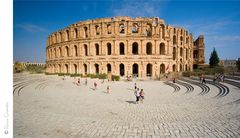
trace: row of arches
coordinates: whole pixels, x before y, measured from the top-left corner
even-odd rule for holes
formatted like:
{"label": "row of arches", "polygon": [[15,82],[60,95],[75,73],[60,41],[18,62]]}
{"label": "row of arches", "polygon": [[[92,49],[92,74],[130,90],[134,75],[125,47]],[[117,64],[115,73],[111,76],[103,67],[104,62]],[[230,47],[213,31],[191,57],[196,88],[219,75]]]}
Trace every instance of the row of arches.
{"label": "row of arches", "polygon": [[[72,73],[72,74],[76,73],[80,73],[78,64],[72,64],[71,70],[70,72],[70,68],[69,64],[58,64],[52,65],[54,64],[49,64],[47,67],[49,72],[54,73]],[[153,64],[149,63],[145,66],[145,69],[142,69],[140,70],[139,64],[135,63],[131,65],[131,72],[128,67],[128,69],[129,73],[135,76],[139,76],[140,72],[142,73],[143,70],[145,70],[145,73],[147,77],[152,77],[155,70],[153,68]],[[94,73],[96,74],[103,73],[99,70],[101,69],[99,64],[96,63],[93,65],[93,69],[90,73],[89,70],[90,66],[89,65],[84,63],[83,66],[81,73],[83,74]],[[122,63],[118,65],[119,72],[120,73],[116,75],[125,76],[126,74],[126,72],[127,68],[125,64]],[[167,68],[164,63],[160,64],[158,71],[159,71],[159,74],[163,74],[167,72],[169,68],[169,64]],[[180,64],[179,67],[179,71],[186,71],[191,69],[189,65],[185,64],[185,68],[183,64]],[[105,67],[107,72],[104,73],[114,73],[112,71],[112,64],[108,63]],[[174,72],[178,71],[176,64],[173,64],[172,67],[172,71]]]}
{"label": "row of arches", "polygon": [[[47,54],[48,58],[53,59],[51,58],[64,57],[69,57],[70,55],[70,50],[69,46],[64,46],[66,47],[62,47],[47,49]],[[140,54],[140,48],[141,48],[138,43],[139,42],[133,42],[131,52],[132,50],[132,55],[136,55]],[[146,45],[146,53],[147,55],[151,55],[153,50],[153,46],[151,42],[148,42]],[[119,45],[119,55],[125,55],[126,53],[125,47],[126,47],[122,41]],[[165,45],[164,43],[160,43],[159,48],[159,53],[160,55],[164,55],[166,54],[165,49]],[[80,55],[79,53],[78,46],[76,45],[73,46],[73,51],[71,55],[76,57]],[[111,43],[107,43],[107,49],[106,47],[107,53],[107,55],[112,55],[112,45]],[[98,43],[97,42],[94,46],[95,51],[95,55],[100,55],[100,47]],[[86,44],[85,43],[83,47],[84,49],[84,56],[88,56],[89,54],[88,45]]]}
{"label": "row of arches", "polygon": [[[159,28],[159,34],[162,34],[162,38],[165,34],[165,25],[163,24],[158,24],[152,25],[152,23],[134,22],[131,25],[126,23],[125,21],[121,21],[117,26],[115,25],[112,23],[107,23],[105,27],[105,24],[103,27],[101,24],[97,24],[93,25],[95,27],[91,27],[88,25],[83,25],[82,27],[78,27],[68,28],[63,31],[58,32],[53,34],[48,37],[48,45],[55,44],[53,43],[58,43],[68,41],[72,39],[80,38],[88,38],[90,35],[91,33],[91,36],[97,36],[103,34],[104,31],[106,35],[114,34],[118,33],[120,34],[124,34],[126,33],[128,28],[130,27],[131,29],[132,34],[136,34],[140,32],[140,30],[144,31],[142,33],[146,35],[147,36],[152,36],[154,29],[155,31],[157,30],[153,28]],[[114,31],[116,27],[118,28],[118,32]],[[142,26],[144,29],[144,30],[140,29]],[[93,28],[93,32],[92,30]]]}

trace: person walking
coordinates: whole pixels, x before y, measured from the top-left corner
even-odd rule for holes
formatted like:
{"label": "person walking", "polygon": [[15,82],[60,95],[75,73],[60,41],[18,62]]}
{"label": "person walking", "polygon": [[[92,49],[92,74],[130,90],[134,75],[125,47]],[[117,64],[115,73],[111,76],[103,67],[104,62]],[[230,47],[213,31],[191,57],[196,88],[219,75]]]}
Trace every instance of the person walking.
{"label": "person walking", "polygon": [[134,93],[136,97],[136,104],[138,104],[140,96],[139,88],[137,88],[134,92]]}
{"label": "person walking", "polygon": [[134,90],[138,89],[137,88],[137,84],[135,82],[134,86]]}
{"label": "person walking", "polygon": [[97,83],[95,82],[94,82],[94,89],[95,91],[97,87]]}
{"label": "person walking", "polygon": [[87,87],[87,77],[85,80],[85,84]]}
{"label": "person walking", "polygon": [[79,87],[80,83],[80,78],[78,78],[77,84]]}
{"label": "person walking", "polygon": [[140,97],[142,104],[143,102],[145,93],[144,92],[142,88],[139,94],[140,94]]}
{"label": "person walking", "polygon": [[110,86],[108,84],[107,89],[107,93],[110,93]]}

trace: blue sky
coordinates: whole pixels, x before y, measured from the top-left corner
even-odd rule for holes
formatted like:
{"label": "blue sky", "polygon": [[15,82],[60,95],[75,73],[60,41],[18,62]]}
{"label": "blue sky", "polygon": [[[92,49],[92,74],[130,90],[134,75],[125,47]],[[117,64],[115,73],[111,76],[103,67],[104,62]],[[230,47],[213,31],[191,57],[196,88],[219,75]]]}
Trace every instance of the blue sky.
{"label": "blue sky", "polygon": [[13,47],[14,57],[14,61],[45,62],[45,54],[46,40],[49,34],[62,28],[66,27],[71,24],[80,21],[104,17],[122,16],[139,17],[137,16],[152,17],[157,16],[165,20],[165,23],[170,25],[183,27],[193,33],[194,38],[196,38],[202,34],[205,36],[205,59],[207,63],[214,46],[219,54],[220,59],[237,59],[240,55],[240,1],[236,0],[198,0],[194,1],[186,0],[111,0],[14,0],[14,21],[13,25],[14,29],[14,43]]}

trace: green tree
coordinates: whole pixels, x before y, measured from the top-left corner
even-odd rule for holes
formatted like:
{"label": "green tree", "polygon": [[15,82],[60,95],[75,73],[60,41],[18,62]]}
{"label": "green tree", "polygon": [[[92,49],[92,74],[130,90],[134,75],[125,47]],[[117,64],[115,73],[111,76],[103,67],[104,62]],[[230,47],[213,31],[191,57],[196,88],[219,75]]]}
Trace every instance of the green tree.
{"label": "green tree", "polygon": [[217,53],[214,47],[212,54],[211,52],[211,55],[209,61],[210,67],[213,67],[218,66],[219,60],[218,54]]}
{"label": "green tree", "polygon": [[236,64],[238,71],[240,71],[240,58],[238,58],[238,61],[237,59]]}

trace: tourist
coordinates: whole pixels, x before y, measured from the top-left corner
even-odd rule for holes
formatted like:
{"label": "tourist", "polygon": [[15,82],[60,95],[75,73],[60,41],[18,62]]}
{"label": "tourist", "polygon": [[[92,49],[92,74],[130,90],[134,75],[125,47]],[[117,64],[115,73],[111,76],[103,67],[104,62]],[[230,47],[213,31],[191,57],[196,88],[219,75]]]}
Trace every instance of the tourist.
{"label": "tourist", "polygon": [[137,105],[140,97],[139,91],[139,88],[137,88],[136,90],[135,88],[134,94],[136,97],[136,103]]}
{"label": "tourist", "polygon": [[87,77],[85,80],[85,84],[87,87]]}
{"label": "tourist", "polygon": [[107,89],[107,93],[110,93],[110,86],[108,84]]}
{"label": "tourist", "polygon": [[134,89],[135,91],[137,88],[137,84],[135,82],[134,86],[135,84]]}
{"label": "tourist", "polygon": [[144,96],[144,92],[142,88],[139,94],[140,94],[141,103],[142,102],[143,104]]}
{"label": "tourist", "polygon": [[78,78],[77,84],[79,87],[80,83],[80,78]]}
{"label": "tourist", "polygon": [[97,83],[95,82],[94,82],[94,89],[95,91],[97,87]]}
{"label": "tourist", "polygon": [[176,81],[175,77],[174,79],[173,77],[173,83],[177,82]]}
{"label": "tourist", "polygon": [[206,82],[205,77],[202,77],[202,83],[206,84]]}

